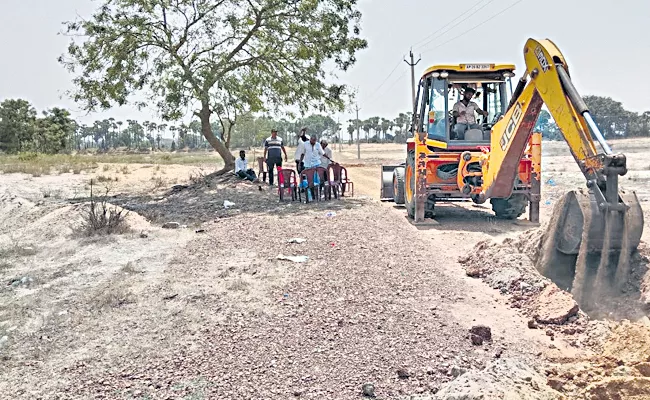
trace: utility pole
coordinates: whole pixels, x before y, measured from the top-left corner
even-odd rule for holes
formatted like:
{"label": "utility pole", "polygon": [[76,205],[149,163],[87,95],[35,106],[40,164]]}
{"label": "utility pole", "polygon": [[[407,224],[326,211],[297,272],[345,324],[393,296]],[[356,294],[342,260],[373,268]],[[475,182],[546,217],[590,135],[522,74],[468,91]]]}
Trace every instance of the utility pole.
{"label": "utility pole", "polygon": [[357,157],[360,161],[360,135],[359,131],[360,129],[359,124],[360,126],[359,119],[359,110],[358,103],[356,103],[356,120],[355,122],[357,130]]}
{"label": "utility pole", "polygon": [[412,102],[412,109],[414,110],[416,105],[416,101],[415,96],[416,96],[415,85],[415,73],[414,68],[421,60],[421,56],[419,57],[417,61],[414,62],[414,56],[412,50],[410,50],[410,62],[405,59],[404,60],[405,63],[410,66],[411,70]]}
{"label": "utility pole", "polygon": [[337,139],[339,150],[340,153],[342,151],[341,136],[340,117],[341,116],[337,117]]}

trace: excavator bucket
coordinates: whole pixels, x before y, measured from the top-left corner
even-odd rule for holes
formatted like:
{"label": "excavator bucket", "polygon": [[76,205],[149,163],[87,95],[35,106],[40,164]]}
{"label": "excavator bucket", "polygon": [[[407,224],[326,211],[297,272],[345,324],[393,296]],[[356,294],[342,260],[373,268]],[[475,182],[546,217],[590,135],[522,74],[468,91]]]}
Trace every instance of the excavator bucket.
{"label": "excavator bucket", "polygon": [[631,255],[639,245],[643,229],[643,213],[636,194],[619,192],[619,201],[626,206],[624,211],[601,211],[593,195],[582,191],[570,191],[555,206],[552,218],[543,237],[541,253],[536,266],[541,273],[551,279],[563,289],[570,291],[580,306],[587,311],[597,309],[599,300],[622,289],[629,276]]}

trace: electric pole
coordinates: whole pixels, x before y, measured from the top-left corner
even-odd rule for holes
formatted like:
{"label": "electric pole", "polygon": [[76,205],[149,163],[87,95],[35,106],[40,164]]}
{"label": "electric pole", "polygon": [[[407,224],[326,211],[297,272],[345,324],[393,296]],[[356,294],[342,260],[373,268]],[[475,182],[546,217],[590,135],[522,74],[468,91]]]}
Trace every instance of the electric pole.
{"label": "electric pole", "polygon": [[342,151],[341,136],[340,117],[337,117],[337,139],[339,150],[340,153]]}
{"label": "electric pole", "polygon": [[360,159],[360,134],[359,132],[360,128],[359,114],[359,110],[358,103],[356,103],[356,121],[355,121],[357,133],[357,158]]}
{"label": "electric pole", "polygon": [[421,56],[419,57],[417,61],[414,62],[414,56],[412,50],[410,50],[410,62],[405,59],[404,60],[405,63],[410,66],[411,70],[412,96],[412,109],[414,110],[416,105],[416,101],[415,96],[416,96],[415,85],[415,73],[414,68],[421,60]]}

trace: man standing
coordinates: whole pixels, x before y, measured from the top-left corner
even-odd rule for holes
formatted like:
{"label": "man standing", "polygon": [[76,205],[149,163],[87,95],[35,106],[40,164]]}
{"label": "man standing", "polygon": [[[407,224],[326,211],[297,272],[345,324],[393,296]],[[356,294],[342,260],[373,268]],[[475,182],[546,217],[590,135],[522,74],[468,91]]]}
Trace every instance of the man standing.
{"label": "man standing", "polygon": [[324,152],[322,148],[318,142],[317,144],[316,136],[311,136],[308,142],[305,143],[301,157],[301,162],[304,162],[304,168],[314,168],[320,166],[321,162],[321,157],[324,156]]}
{"label": "man standing", "polygon": [[303,127],[300,132],[300,134],[298,138],[298,142],[295,154],[296,169],[299,174],[304,168],[304,164],[301,160],[301,156],[304,150],[304,145],[309,139],[306,134],[307,127]]}
{"label": "man standing", "polygon": [[248,169],[247,164],[246,155],[244,150],[240,150],[239,155],[240,156],[235,162],[235,173],[242,179],[246,179],[252,182],[256,180],[256,175],[253,169]]}
{"label": "man standing", "polygon": [[286,150],[284,146],[282,138],[278,137],[277,133],[277,129],[272,129],[270,137],[265,140],[264,145],[264,158],[266,161],[269,178],[269,185],[273,187],[274,181],[274,171],[276,167],[282,167],[282,153],[284,153],[284,158],[286,162],[288,158]]}
{"label": "man standing", "polygon": [[479,127],[476,123],[475,111],[487,117],[489,112],[480,109],[480,107],[472,99],[476,91],[471,87],[466,87],[463,94],[463,98],[454,105],[452,110],[452,114],[456,119],[456,124],[454,128],[457,140],[464,140],[465,132],[469,129],[478,129]]}
{"label": "man standing", "polygon": [[327,169],[330,163],[332,163],[332,151],[328,144],[327,140],[323,139],[322,139],[320,143],[324,153],[321,157],[321,166]]}

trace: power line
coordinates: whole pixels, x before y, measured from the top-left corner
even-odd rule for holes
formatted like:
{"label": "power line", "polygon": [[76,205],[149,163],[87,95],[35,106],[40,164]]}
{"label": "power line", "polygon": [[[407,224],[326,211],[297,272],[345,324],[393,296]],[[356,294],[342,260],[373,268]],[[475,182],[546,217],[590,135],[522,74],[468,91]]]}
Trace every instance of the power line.
{"label": "power line", "polygon": [[484,21],[468,30],[467,30],[460,34],[450,39],[431,48],[423,50],[422,54],[429,52],[436,49],[457,39],[473,31],[483,25],[502,14],[523,1],[524,0],[519,0],[497,13],[493,15]]}
{"label": "power line", "polygon": [[[490,0],[474,11],[468,15],[465,15],[484,0],[482,0],[467,10],[462,13],[457,17],[433,33],[423,40],[417,43],[419,45],[424,46],[430,43],[436,39],[444,35],[460,24],[466,19],[469,18],[493,2],[495,0]],[[437,35],[434,35],[439,32],[454,22],[464,17],[464,19],[453,25],[449,27],[449,29],[445,30],[441,33]],[[426,40],[430,38],[430,40]]]}
{"label": "power line", "polygon": [[418,46],[423,42],[424,42],[437,33],[452,23],[456,21],[460,18],[466,13],[468,12],[481,3],[486,0],[479,0],[478,2],[473,5],[468,9],[464,11],[453,19],[435,31],[424,38],[417,42],[412,45],[414,47]]}
{"label": "power line", "polygon": [[[401,74],[388,86],[383,90],[382,89],[382,94],[385,93],[395,86],[396,83],[398,82],[407,74],[408,70],[406,70]],[[369,105],[375,104],[376,100],[380,99],[383,97],[381,96],[376,96],[367,103],[366,104],[366,108],[368,104]]]}
{"label": "power line", "polygon": [[382,82],[375,90],[371,95],[370,97],[374,96],[379,90],[388,80],[401,64],[402,60],[400,60]]}

